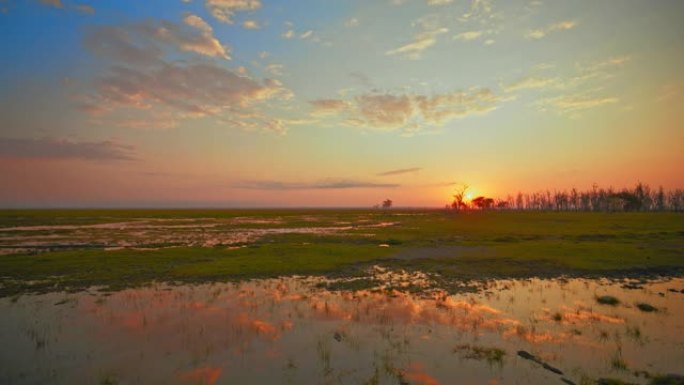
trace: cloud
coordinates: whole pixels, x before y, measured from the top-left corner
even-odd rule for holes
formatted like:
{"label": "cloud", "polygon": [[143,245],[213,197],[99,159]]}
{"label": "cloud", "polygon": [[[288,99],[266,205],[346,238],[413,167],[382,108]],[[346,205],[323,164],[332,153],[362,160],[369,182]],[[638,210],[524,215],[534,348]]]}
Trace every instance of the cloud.
{"label": "cloud", "polygon": [[420,95],[415,97],[415,102],[425,121],[432,124],[441,124],[454,118],[477,114],[485,114],[494,110],[501,99],[489,89],[485,88],[474,88],[466,91],[461,91],[431,96],[426,96]]}
{"label": "cloud", "polygon": [[412,168],[398,169],[386,171],[377,174],[377,176],[391,176],[407,174],[419,172],[419,171],[423,169],[419,167],[416,167]]}
{"label": "cloud", "polygon": [[87,29],[84,38],[83,43],[86,49],[98,56],[108,59],[136,66],[148,66],[157,65],[162,63],[163,50],[158,45],[147,42],[136,42],[134,36],[125,28],[106,26]]}
{"label": "cloud", "polygon": [[[287,121],[268,118],[259,108],[263,103],[289,100],[293,94],[277,80],[271,79],[260,80],[249,77],[244,70],[227,68],[212,61],[167,60],[163,43],[175,47],[181,52],[190,51],[205,57],[223,57],[228,51],[222,51],[212,40],[213,31],[210,25],[196,15],[186,15],[183,26],[167,22],[137,24],[125,27],[102,27],[89,29],[83,44],[96,55],[107,57],[112,64],[109,70],[94,82],[94,90],[80,98],[78,107],[92,115],[102,115],[122,109],[146,110],[151,119],[156,115],[165,117],[165,122],[153,123],[156,127],[174,127],[178,121],[214,115],[228,125],[248,129],[258,128],[284,133]],[[123,126],[139,126],[137,119],[120,120]]]}
{"label": "cloud", "polygon": [[282,64],[273,63],[266,66],[266,71],[273,76],[282,76],[283,74],[284,65]]}
{"label": "cloud", "polygon": [[422,32],[416,35],[413,41],[397,48],[387,51],[385,55],[403,55],[411,59],[416,60],[420,58],[423,51],[435,45],[439,35],[449,32],[447,28],[440,28],[435,30]]}
{"label": "cloud", "polygon": [[318,99],[310,102],[312,109],[312,113],[315,115],[319,115],[338,114],[350,108],[350,104],[348,101],[337,99]]}
{"label": "cloud", "polygon": [[259,102],[278,97],[290,97],[279,81],[270,79],[259,81],[240,75],[229,69],[210,63],[167,63],[163,67],[151,69],[135,69],[123,67],[114,67],[107,76],[102,77],[99,81],[96,95],[100,103],[147,109],[152,104],[160,104],[173,109],[183,111],[186,115],[204,116],[245,109]]}
{"label": "cloud", "polygon": [[234,23],[233,18],[237,12],[252,11],[258,10],[262,5],[260,0],[205,0],[205,6],[209,11],[213,17],[222,22],[230,24]]}
{"label": "cloud", "polygon": [[584,95],[564,95],[556,97],[542,99],[537,103],[543,111],[551,107],[561,113],[570,113],[606,105],[619,103],[619,99],[615,97]]}
{"label": "cloud", "polygon": [[567,20],[569,21],[562,21],[557,23],[551,24],[543,28],[528,31],[525,38],[532,39],[541,39],[545,37],[549,34],[553,32],[565,30],[569,30],[574,28],[579,24],[575,21]]}
{"label": "cloud", "polygon": [[546,88],[560,84],[560,79],[556,78],[529,76],[517,80],[509,84],[504,86],[504,92],[511,92],[528,89],[535,89]]}
{"label": "cloud", "polygon": [[344,189],[358,189],[381,188],[396,188],[401,186],[399,184],[381,183],[376,183],[364,181],[352,180],[327,180],[318,182],[294,182],[272,181],[245,181],[233,184],[232,187],[241,189],[260,190],[321,190]]}
{"label": "cloud", "polygon": [[615,71],[623,67],[632,60],[630,56],[619,56],[617,57],[612,57],[601,61],[585,64],[577,64],[577,70],[578,74],[575,80],[584,81],[595,78],[609,78],[615,76]]}
{"label": "cloud", "polygon": [[367,125],[375,127],[395,127],[404,126],[413,115],[414,107],[409,96],[403,95],[379,94],[381,95],[361,95],[356,98],[356,103],[358,110],[358,115]]}
{"label": "cloud", "polygon": [[430,6],[435,6],[446,5],[451,3],[455,0],[427,0],[427,4]]}
{"label": "cloud", "polygon": [[493,0],[471,0],[469,9],[459,18],[459,22],[476,22],[482,24],[486,24],[491,21],[500,19],[501,15],[494,12]]}
{"label": "cloud", "polygon": [[150,66],[161,64],[165,47],[170,46],[182,52],[190,52],[204,56],[219,57],[230,59],[230,48],[224,46],[214,37],[212,27],[197,15],[187,15],[184,19],[184,25],[177,24],[166,21],[156,22],[149,21],[144,23],[134,24],[117,27],[111,26],[100,26],[87,29],[84,38],[83,43],[86,49],[99,56],[137,66],[143,65]]}
{"label": "cloud", "polygon": [[205,20],[198,16],[193,14],[187,14],[183,20],[185,24],[200,30],[206,33],[212,33],[213,29]]}
{"label": "cloud", "polygon": [[307,39],[311,38],[314,32],[312,30],[308,30],[300,35],[300,39]]}
{"label": "cloud", "polygon": [[456,39],[464,41],[470,41],[475,40],[483,36],[484,32],[482,31],[466,31],[468,32],[463,32],[456,35],[453,37]]}
{"label": "cloud", "polygon": [[62,159],[103,160],[112,160],[116,161],[133,160],[137,159],[134,147],[116,142],[111,140],[98,142],[62,140],[56,139],[26,139],[0,138],[0,157],[21,158]]}
{"label": "cloud", "polygon": [[337,99],[322,99],[311,102],[313,115],[336,115],[343,120],[343,124],[359,127],[388,130],[401,129],[413,132],[423,126],[439,126],[453,119],[476,114],[485,114],[494,110],[502,99],[489,89],[485,88],[472,88],[467,90],[431,95],[409,94],[394,94],[390,93],[380,94],[372,93],[359,95],[349,100]]}
{"label": "cloud", "polygon": [[281,37],[285,39],[291,39],[295,37],[295,33],[294,30],[290,29],[281,34]]}
{"label": "cloud", "polygon": [[213,57],[221,57],[229,60],[230,50],[222,45],[220,41],[214,37],[212,27],[197,15],[187,15],[184,20],[185,24],[200,32],[190,31],[185,29],[180,25],[164,21],[158,26],[148,24],[140,26],[142,33],[145,33],[149,36],[171,44],[177,47],[180,51],[193,52],[202,55]]}
{"label": "cloud", "polygon": [[247,29],[251,29],[255,30],[256,29],[260,29],[261,27],[257,21],[253,20],[245,20],[242,24],[243,28]]}

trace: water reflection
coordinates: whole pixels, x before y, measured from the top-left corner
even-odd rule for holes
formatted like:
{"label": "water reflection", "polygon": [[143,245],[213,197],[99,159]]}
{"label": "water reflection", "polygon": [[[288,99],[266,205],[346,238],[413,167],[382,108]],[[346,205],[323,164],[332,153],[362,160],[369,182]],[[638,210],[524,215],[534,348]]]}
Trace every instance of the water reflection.
{"label": "water reflection", "polygon": [[[396,290],[329,291],[320,287],[318,278],[299,277],[226,284],[170,287],[161,286],[111,293],[50,294],[0,300],[2,315],[0,334],[0,384],[52,383],[147,384],[428,384],[562,384],[561,378],[580,384],[583,379],[603,377],[621,378],[634,383],[645,383],[643,371],[653,374],[681,372],[684,359],[684,294],[673,291],[684,288],[684,279],[649,283],[630,290],[619,282],[588,280],[535,280],[487,282],[480,292],[451,295],[436,289],[419,295]],[[597,304],[597,296],[612,295],[621,300],[618,306]],[[657,311],[645,312],[635,306],[639,303],[651,304]]]}
{"label": "water reflection", "polygon": [[321,217],[303,215],[298,216],[267,218],[256,217],[172,219],[152,218],[132,218],[128,221],[78,225],[70,224],[18,226],[0,227],[0,255],[76,249],[93,248],[108,250],[130,249],[139,250],[156,250],[160,248],[181,247],[194,247],[237,246],[254,242],[266,236],[289,234],[309,234],[333,236],[360,235],[357,230],[370,230],[398,225],[398,222],[391,222],[372,216],[368,218],[364,215],[355,216],[353,222],[345,221],[323,222]]}

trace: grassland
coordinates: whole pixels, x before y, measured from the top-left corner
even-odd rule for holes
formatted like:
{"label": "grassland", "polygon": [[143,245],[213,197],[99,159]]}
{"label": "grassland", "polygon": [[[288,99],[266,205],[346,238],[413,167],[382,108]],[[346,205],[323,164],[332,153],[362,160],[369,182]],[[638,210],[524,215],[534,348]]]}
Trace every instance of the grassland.
{"label": "grassland", "polygon": [[[431,273],[444,283],[478,279],[542,276],[624,276],[679,275],[684,272],[684,215],[671,213],[482,212],[458,213],[442,211],[312,210],[0,210],[0,242],[7,248],[13,238],[31,232],[20,228],[34,226],[77,226],[146,219],[164,220],[168,223],[185,223],[189,220],[204,221],[227,221],[238,218],[251,218],[253,222],[226,222],[214,229],[217,233],[254,229],[268,230],[251,240],[234,245],[203,246],[151,242],[149,247],[106,250],[102,247],[72,246],[56,251],[0,255],[0,296],[59,290],[80,290],[94,285],[114,289],[157,282],[177,283],[218,281],[297,274],[315,274],[345,276],[360,276],[371,264]],[[278,232],[278,228],[324,229],[345,226],[340,232]],[[128,232],[112,229],[113,236],[126,239]],[[169,234],[182,238],[191,225]],[[55,227],[48,235],[62,231]],[[363,226],[376,223],[387,226]]]}

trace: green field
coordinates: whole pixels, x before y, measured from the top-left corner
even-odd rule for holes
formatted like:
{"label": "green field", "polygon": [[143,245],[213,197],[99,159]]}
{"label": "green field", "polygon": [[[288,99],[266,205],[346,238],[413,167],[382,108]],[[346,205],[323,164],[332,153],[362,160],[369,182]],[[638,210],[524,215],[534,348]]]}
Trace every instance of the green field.
{"label": "green field", "polygon": [[[5,296],[33,292],[82,289],[93,286],[115,289],[159,282],[178,283],[218,281],[300,274],[360,276],[372,265],[430,273],[446,285],[456,282],[494,278],[545,276],[626,276],[681,275],[684,270],[684,215],[674,213],[599,213],[494,211],[459,213],[442,211],[372,210],[18,210],[0,211],[0,246],[9,251],[21,244],[26,250],[0,255],[0,295]],[[97,225],[128,221],[147,224],[133,231],[125,224],[102,228]],[[247,234],[248,240],[222,240],[226,234]],[[212,245],[198,245],[196,241],[217,238],[222,241]],[[125,246],[109,248],[136,238],[136,247]],[[43,242],[41,248],[30,249],[36,240]]]}

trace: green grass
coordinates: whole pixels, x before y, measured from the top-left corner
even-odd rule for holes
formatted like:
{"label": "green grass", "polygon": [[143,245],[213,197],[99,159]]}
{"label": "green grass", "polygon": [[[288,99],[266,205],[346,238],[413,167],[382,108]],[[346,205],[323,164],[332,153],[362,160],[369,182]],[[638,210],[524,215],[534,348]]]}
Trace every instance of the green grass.
{"label": "green grass", "polygon": [[[678,275],[684,272],[684,214],[667,213],[478,212],[465,214],[441,211],[321,210],[2,210],[0,214],[0,236],[9,234],[2,227],[65,224],[87,224],[126,221],[136,218],[186,219],[250,217],[282,220],[282,224],[224,226],[227,232],[232,228],[333,226],[341,220],[356,223],[363,217],[378,221],[399,222],[395,226],[383,228],[359,228],[340,235],[288,234],[266,236],[241,249],[185,247],[143,251],[130,249],[115,251],[96,249],[80,249],[40,254],[0,256],[0,295],[9,296],[23,293],[59,290],[76,290],[95,285],[114,289],[157,282],[204,282],[298,274],[357,275],[371,264],[438,274],[444,282],[493,278],[544,276],[640,276],[656,274]],[[305,219],[312,216],[318,219],[315,223]],[[377,247],[386,243],[391,247]]]}
{"label": "green grass", "polygon": [[496,364],[500,366],[502,365],[506,352],[502,349],[491,347],[475,346],[467,344],[465,345],[459,345],[454,348],[453,352],[461,355],[462,358],[481,361],[485,360],[490,365]]}

